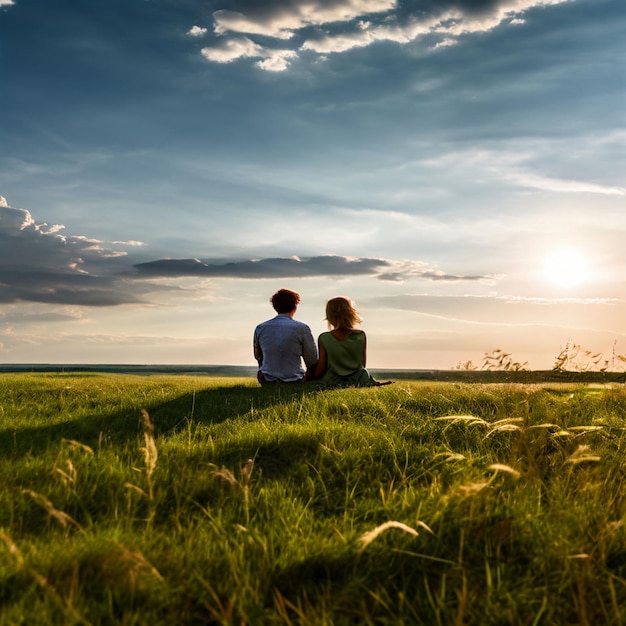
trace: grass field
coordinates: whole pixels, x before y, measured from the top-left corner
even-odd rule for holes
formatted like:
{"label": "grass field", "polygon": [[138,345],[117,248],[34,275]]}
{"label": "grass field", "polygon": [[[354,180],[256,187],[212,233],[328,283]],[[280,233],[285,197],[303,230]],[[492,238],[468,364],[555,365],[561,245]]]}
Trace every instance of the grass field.
{"label": "grass field", "polygon": [[622,384],[477,384],[401,381],[384,388],[320,391],[311,386],[259,389],[251,379],[68,373],[5,374],[0,377],[0,625],[11,624],[250,624],[528,625],[617,624],[626,622],[626,390]]}

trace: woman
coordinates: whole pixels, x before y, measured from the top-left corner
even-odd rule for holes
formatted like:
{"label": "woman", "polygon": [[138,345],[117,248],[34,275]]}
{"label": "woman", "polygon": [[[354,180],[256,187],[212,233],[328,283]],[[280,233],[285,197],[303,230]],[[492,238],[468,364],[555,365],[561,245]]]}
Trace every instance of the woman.
{"label": "woman", "polygon": [[362,321],[350,298],[340,297],[329,299],[326,305],[326,319],[330,330],[320,335],[318,341],[319,359],[315,372],[315,379],[321,379],[322,384],[329,387],[345,386],[371,386],[385,384],[375,381],[365,368],[366,362],[366,336],[364,332],[354,327]]}

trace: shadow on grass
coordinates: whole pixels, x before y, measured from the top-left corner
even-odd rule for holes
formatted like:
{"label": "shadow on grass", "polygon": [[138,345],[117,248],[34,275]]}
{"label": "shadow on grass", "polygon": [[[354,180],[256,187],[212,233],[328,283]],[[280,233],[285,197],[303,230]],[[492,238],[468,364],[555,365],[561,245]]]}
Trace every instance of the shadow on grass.
{"label": "shadow on grass", "polygon": [[[413,623],[434,624],[438,623],[423,591],[426,579],[435,588],[439,588],[441,579],[447,580],[449,601],[453,602],[457,591],[462,591],[462,577],[458,567],[453,563],[438,563],[421,559],[409,553],[374,549],[359,554],[355,545],[352,550],[347,549],[338,555],[314,555],[292,564],[277,572],[273,580],[274,595],[283,599],[288,616],[295,621],[313,607],[325,607],[326,617],[330,620],[340,616],[343,623],[359,624],[364,623]],[[415,614],[420,614],[421,621],[415,621]],[[451,618],[454,614],[454,607],[450,608]]]}
{"label": "shadow on grass", "polygon": [[148,411],[158,433],[163,434],[175,428],[191,418],[197,423],[214,424],[246,415],[253,411],[262,410],[278,404],[284,404],[318,391],[315,384],[295,384],[291,385],[279,385],[268,387],[252,387],[243,385],[211,388],[199,392],[183,395],[169,402],[144,407]]}
{"label": "shadow on grass", "polygon": [[[225,449],[219,450],[212,456],[212,463],[230,468],[241,466],[249,459],[253,459],[256,472],[261,472],[264,478],[271,479],[279,479],[289,475],[293,477],[296,470],[305,466],[306,462],[312,462],[317,456],[320,444],[319,436],[312,434],[303,435],[289,434],[289,435],[269,440],[260,440],[250,439],[238,446],[229,446]],[[302,476],[302,480],[308,475],[308,471]]]}
{"label": "shadow on grass", "polygon": [[169,401],[140,403],[125,410],[107,411],[106,407],[99,407],[97,412],[86,412],[79,417],[49,425],[0,429],[0,453],[4,456],[18,456],[28,453],[37,453],[66,439],[78,441],[95,449],[102,444],[122,444],[135,439],[142,431],[140,420],[141,410],[145,409],[151,417],[157,436],[182,428],[192,419],[196,423],[215,424],[247,415],[252,411],[262,410],[275,405],[288,403],[307,394],[319,392],[314,384],[275,385],[264,388],[241,385],[209,388],[195,393],[188,393]]}

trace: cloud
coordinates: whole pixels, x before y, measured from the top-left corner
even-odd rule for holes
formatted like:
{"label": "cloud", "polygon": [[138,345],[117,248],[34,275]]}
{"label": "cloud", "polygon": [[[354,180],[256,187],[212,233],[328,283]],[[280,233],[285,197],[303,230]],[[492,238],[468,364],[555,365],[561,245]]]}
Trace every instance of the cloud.
{"label": "cloud", "polygon": [[[239,3],[239,11],[220,9],[213,13],[215,35],[225,38],[220,44],[202,49],[202,54],[210,61],[224,63],[243,58],[260,57],[264,60],[255,64],[265,70],[283,70],[304,50],[323,56],[344,52],[380,41],[407,44],[425,35],[430,35],[429,46],[434,48],[456,44],[463,35],[489,31],[503,24],[519,26],[525,23],[524,13],[532,8],[560,4],[572,0],[453,0],[421,3],[419,7],[405,6],[395,0],[270,0],[264,3],[249,0]],[[277,49],[254,42],[254,36],[283,42]],[[284,42],[294,41],[291,49],[284,49]]]}
{"label": "cloud", "polygon": [[136,247],[144,245],[135,240],[107,242],[83,235],[66,234],[62,225],[49,225],[35,220],[28,210],[11,207],[0,195],[0,304],[23,302],[101,307],[129,304],[149,304],[148,293],[165,292],[182,294],[187,291],[178,279],[174,286],[155,279],[189,277],[195,279],[264,279],[298,277],[345,277],[368,276],[379,280],[398,282],[416,278],[431,281],[461,281],[494,280],[498,276],[478,275],[461,275],[444,272],[430,264],[413,260],[400,261],[377,258],[355,258],[335,255],[315,256],[307,258],[285,257],[227,261],[188,259],[163,259],[133,264],[127,252],[119,247]]}
{"label": "cloud", "polygon": [[109,306],[141,301],[140,290],[131,288],[130,282],[119,276],[120,262],[128,255],[125,251],[114,249],[104,242],[81,235],[68,235],[63,233],[64,226],[36,222],[28,210],[9,207],[7,200],[0,195],[0,303],[25,302],[23,301],[88,306]]}
{"label": "cloud", "polygon": [[188,36],[195,37],[200,37],[204,35],[208,32],[208,29],[197,25],[194,25],[187,33]]}
{"label": "cloud", "polygon": [[301,47],[302,50],[311,50],[321,54],[338,53],[345,52],[353,48],[366,46],[379,41],[388,41],[399,44],[406,44],[416,39],[421,35],[425,35],[437,31],[441,24],[449,18],[456,17],[457,13],[448,13],[437,17],[411,18],[407,23],[401,23],[395,19],[389,20],[382,24],[359,23],[353,32],[316,36],[304,42]]}
{"label": "cloud", "polygon": [[14,5],[14,0],[0,0],[0,7]]}
{"label": "cloud", "polygon": [[139,275],[156,277],[173,276],[189,276],[223,278],[258,279],[322,277],[372,276],[381,280],[397,282],[411,278],[420,278],[437,281],[460,281],[493,280],[498,276],[477,275],[467,276],[452,274],[447,274],[428,264],[414,261],[396,261],[384,259],[358,258],[330,255],[302,259],[297,257],[238,261],[226,263],[214,263],[197,259],[167,259],[137,264],[133,266]]}
{"label": "cloud", "polygon": [[249,3],[246,13],[223,10],[219,10],[214,13],[215,31],[218,34],[233,32],[264,35],[282,39],[290,39],[296,31],[308,26],[316,26],[338,22],[347,22],[368,14],[389,11],[397,6],[396,0],[336,0],[332,2],[320,0],[310,0],[297,2],[281,2]]}
{"label": "cloud", "polygon": [[392,271],[381,273],[378,277],[382,280],[397,282],[403,282],[410,278],[419,278],[434,281],[448,282],[475,281],[496,281],[501,279],[505,276],[498,274],[484,275],[478,274],[472,275],[450,274],[432,267],[425,263],[410,262],[395,263],[396,268]]}
{"label": "cloud", "polygon": [[[4,312],[0,312],[0,326],[6,326],[25,324],[37,324],[46,325],[50,323],[61,322],[76,321],[82,319],[78,309],[71,307],[65,307],[61,310],[52,310],[38,311],[32,313],[25,311],[23,307],[15,307]],[[12,332],[5,329],[3,332],[6,334]]]}
{"label": "cloud", "polygon": [[517,150],[513,149],[493,150],[485,149],[456,150],[439,157],[420,161],[421,165],[432,167],[464,169],[470,171],[474,169],[481,171],[477,179],[484,179],[486,174],[490,174],[493,180],[505,181],[521,187],[559,193],[579,193],[621,196],[626,195],[626,188],[614,185],[604,185],[584,180],[576,180],[536,173],[535,169],[547,166],[537,162],[541,159],[549,164],[553,147],[529,142],[525,144],[518,142]]}
{"label": "cloud", "polygon": [[239,58],[256,57],[264,57],[264,48],[245,37],[225,40],[220,46],[214,47],[206,47],[201,50],[202,55],[209,60],[221,63],[227,63]]}
{"label": "cloud", "polygon": [[550,325],[566,328],[586,328],[595,327],[609,329],[621,329],[623,317],[626,311],[626,301],[614,298],[533,298],[502,295],[488,295],[484,296],[466,295],[457,296],[424,294],[409,294],[377,298],[376,303],[387,307],[436,317],[441,319],[491,325],[496,324],[505,326]]}
{"label": "cloud", "polygon": [[555,178],[544,176],[521,170],[505,172],[505,178],[519,185],[531,188],[562,193],[584,193],[606,195],[617,195],[622,196],[626,195],[626,188],[617,186],[607,186],[588,182]]}
{"label": "cloud", "polygon": [[339,256],[322,256],[308,259],[293,258],[274,258],[233,262],[216,264],[195,259],[164,259],[135,265],[135,269],[141,274],[155,276],[192,276],[259,279],[297,277],[330,276],[348,276],[377,274],[381,268],[386,268],[390,262],[378,259],[351,259]]}
{"label": "cloud", "polygon": [[101,277],[77,274],[70,274],[56,271],[13,269],[0,269],[0,303],[26,301],[53,304],[70,304],[82,306],[110,306],[142,302],[128,290],[125,294],[117,279],[109,277]]}
{"label": "cloud", "polygon": [[261,58],[262,60],[256,62],[256,65],[267,71],[284,71],[288,66],[288,60],[297,56],[296,52],[290,50],[276,49],[270,49],[262,46],[255,43],[247,37],[241,37],[226,40],[216,47],[208,47],[202,48],[201,53],[206,59],[220,63],[228,63],[237,59],[244,58]]}
{"label": "cloud", "polygon": [[263,60],[256,63],[257,66],[267,71],[283,71],[287,69],[290,60],[298,56],[295,52],[288,50],[273,50],[270,52],[266,50],[266,56]]}
{"label": "cloud", "polygon": [[142,247],[146,245],[144,242],[133,240],[129,240],[125,241],[111,241],[110,243],[113,245],[122,245],[132,247]]}

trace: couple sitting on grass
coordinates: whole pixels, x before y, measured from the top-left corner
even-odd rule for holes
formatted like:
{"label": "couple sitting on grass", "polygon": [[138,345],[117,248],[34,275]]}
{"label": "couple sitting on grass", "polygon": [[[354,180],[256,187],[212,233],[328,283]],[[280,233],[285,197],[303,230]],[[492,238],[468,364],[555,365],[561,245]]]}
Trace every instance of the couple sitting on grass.
{"label": "couple sitting on grass", "polygon": [[[346,297],[334,297],[326,303],[326,318],[330,330],[321,334],[318,341],[319,355],[309,326],[293,318],[300,300],[299,293],[282,288],[269,299],[278,314],[273,318],[260,324],[255,328],[253,344],[255,357],[259,364],[258,379],[260,384],[289,383],[315,380],[325,387],[349,387],[378,386],[384,384],[375,380],[366,369],[366,334],[355,327],[361,320],[352,302]],[[306,372],[302,365],[302,359],[306,365]]]}

